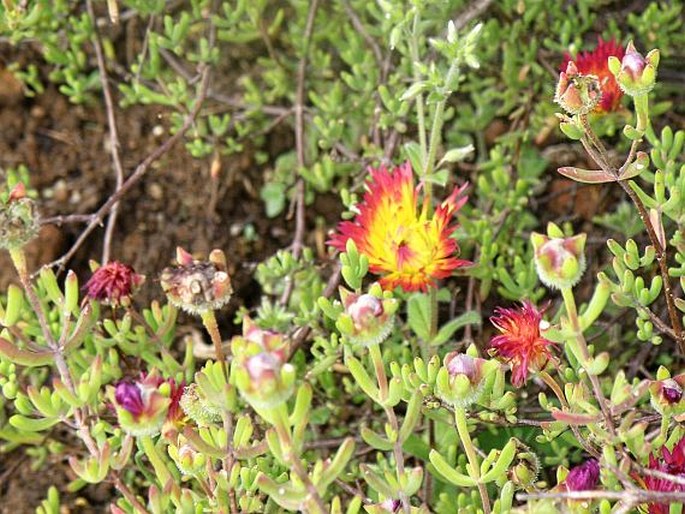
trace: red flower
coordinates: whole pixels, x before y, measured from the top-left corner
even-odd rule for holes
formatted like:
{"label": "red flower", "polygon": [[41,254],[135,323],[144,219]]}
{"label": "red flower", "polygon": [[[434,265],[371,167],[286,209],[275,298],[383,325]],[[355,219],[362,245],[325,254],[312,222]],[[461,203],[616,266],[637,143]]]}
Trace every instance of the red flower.
{"label": "red flower", "polygon": [[600,37],[598,37],[598,43],[595,49],[591,52],[587,51],[579,53],[574,59],[567,52],[560,67],[560,71],[564,72],[567,68],[568,62],[573,61],[581,75],[592,75],[596,76],[600,84],[602,96],[600,102],[595,108],[595,112],[605,113],[614,111],[618,109],[623,94],[614,76],[608,68],[608,60],[610,56],[614,56],[621,60],[625,54],[625,50],[613,39],[609,41],[605,41]]}
{"label": "red flower", "polygon": [[339,224],[338,231],[327,243],[341,251],[345,251],[347,240],[352,239],[360,253],[368,258],[370,271],[381,275],[380,284],[385,289],[393,289],[398,286],[407,291],[424,291],[435,285],[436,280],[450,276],[454,270],[469,263],[455,257],[459,249],[456,240],[451,237],[457,226],[451,223],[456,213],[467,200],[463,193],[466,186],[455,189],[451,195],[438,206],[432,216],[428,216],[428,198],[424,197],[419,206],[419,194],[421,186],[415,187],[411,165],[407,163],[389,170],[384,166],[369,169],[371,177],[366,184],[367,191],[358,207],[359,212],[353,221],[345,221]]}
{"label": "red flower", "polygon": [[[685,479],[685,436],[669,451],[664,445],[661,450],[661,460],[654,454],[649,455],[649,462],[648,469],[657,471],[680,477]],[[635,477],[645,490],[668,493],[685,491],[685,486],[672,481],[648,475],[644,477]],[[669,514],[670,507],[668,503],[649,503],[646,510],[650,514]],[[640,509],[644,512],[646,509]]]}
{"label": "red flower", "polygon": [[553,343],[541,336],[540,327],[542,321],[542,311],[537,310],[529,301],[524,301],[518,309],[495,308],[495,315],[490,318],[491,323],[502,333],[493,337],[490,342],[491,348],[490,352],[493,356],[501,358],[511,366],[512,374],[512,384],[516,387],[521,387],[525,382],[529,370],[536,371],[542,370],[551,357],[550,348]]}
{"label": "red flower", "polygon": [[91,277],[84,286],[87,296],[92,299],[116,305],[129,298],[135,288],[139,286],[144,280],[144,276],[136,274],[134,270],[131,266],[116,261],[112,261],[96,269]]}

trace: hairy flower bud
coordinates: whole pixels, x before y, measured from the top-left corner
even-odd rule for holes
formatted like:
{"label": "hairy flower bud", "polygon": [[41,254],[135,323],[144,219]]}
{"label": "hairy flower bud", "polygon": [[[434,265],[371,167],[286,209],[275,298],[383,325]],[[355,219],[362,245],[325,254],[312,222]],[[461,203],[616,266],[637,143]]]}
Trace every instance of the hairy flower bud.
{"label": "hairy flower bud", "polygon": [[0,248],[10,249],[17,248],[21,248],[37,236],[39,228],[39,217],[36,211],[35,202],[26,196],[25,188],[24,184],[20,182],[13,188],[6,202],[0,205]]}
{"label": "hairy flower bud", "polygon": [[633,96],[643,95],[652,90],[655,84],[657,67],[659,62],[659,51],[655,49],[651,51],[644,58],[636,49],[631,41],[626,47],[625,54],[621,60],[616,57],[610,57],[608,63],[609,69],[614,75],[621,89],[627,94]]}
{"label": "hairy flower bud", "polygon": [[586,234],[582,234],[568,238],[550,237],[533,232],[530,237],[534,248],[534,260],[537,272],[541,281],[550,288],[559,289],[573,287],[580,279],[585,269],[586,263],[584,252],[586,238]]}
{"label": "hairy flower bud", "polygon": [[167,296],[169,302],[191,314],[201,314],[208,311],[218,310],[230,300],[232,289],[231,282],[227,270],[225,255],[219,250],[212,251],[208,261],[194,260],[191,255],[179,247],[177,251],[177,258],[178,266],[165,268],[160,277],[161,286]]}
{"label": "hairy flower bud", "polygon": [[538,479],[540,468],[540,462],[538,457],[528,446],[517,440],[516,439],[517,451],[511,466],[508,472],[509,479],[515,484],[518,489],[527,490],[532,487]]}
{"label": "hairy flower bud", "polygon": [[602,96],[602,92],[600,83],[597,77],[593,75],[584,75],[580,74],[574,62],[570,61],[567,66],[566,70],[561,72],[559,78],[556,88],[555,97],[555,101],[565,110],[570,114],[586,114],[592,111],[600,103]]}
{"label": "hairy flower bud", "polygon": [[338,319],[336,325],[353,345],[367,346],[380,343],[388,337],[392,330],[394,319],[394,314],[399,306],[397,300],[389,298],[382,298],[372,294],[359,294],[353,293],[340,287],[340,296],[345,310]]}
{"label": "hairy flower bud", "polygon": [[443,366],[438,373],[436,384],[436,390],[438,395],[443,401],[456,407],[467,407],[478,400],[483,393],[486,379],[495,369],[495,363],[463,353],[451,352],[446,355],[443,362]]}
{"label": "hairy flower bud", "polygon": [[106,304],[111,305],[127,304],[134,290],[144,282],[145,276],[137,274],[131,266],[115,261],[111,261],[102,266],[96,268],[88,281],[83,287],[88,297]]}
{"label": "hairy flower bud", "polygon": [[289,344],[286,338],[281,334],[259,328],[250,318],[246,317],[243,322],[243,335],[234,337],[231,343],[233,356],[232,372],[237,388],[245,399],[256,408],[272,408],[287,400],[294,390],[295,370],[293,366],[286,362],[289,356]]}
{"label": "hairy flower bud", "polygon": [[199,387],[194,383],[186,386],[180,399],[180,406],[185,414],[199,426],[208,426],[221,420],[221,412],[219,408],[202,395]]}

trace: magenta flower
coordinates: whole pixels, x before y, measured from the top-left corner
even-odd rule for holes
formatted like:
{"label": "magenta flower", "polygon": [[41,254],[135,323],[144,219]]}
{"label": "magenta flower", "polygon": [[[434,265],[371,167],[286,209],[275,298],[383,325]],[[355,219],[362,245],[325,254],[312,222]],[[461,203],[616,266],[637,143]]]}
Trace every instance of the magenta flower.
{"label": "magenta flower", "polygon": [[594,490],[597,486],[599,481],[600,471],[599,463],[596,459],[592,458],[579,465],[572,468],[569,472],[565,480],[565,484],[568,491],[583,491]]}
{"label": "magenta flower", "polygon": [[541,311],[528,301],[524,301],[518,309],[495,308],[495,315],[490,318],[491,323],[500,331],[500,335],[494,336],[490,342],[490,354],[502,360],[510,365],[512,372],[512,386],[519,388],[526,382],[528,371],[536,372],[543,369],[552,356],[549,348],[555,344],[541,336],[540,325],[543,321]]}
{"label": "magenta flower", "polygon": [[[654,454],[650,455],[649,460],[648,469],[658,471],[683,478],[685,478],[685,436],[670,451],[664,446],[661,450],[661,459]],[[648,475],[644,477],[637,476],[636,478],[646,490],[658,492],[680,492],[685,491],[685,486],[672,481]],[[669,503],[650,503],[647,507],[648,514],[668,514],[670,509]]]}

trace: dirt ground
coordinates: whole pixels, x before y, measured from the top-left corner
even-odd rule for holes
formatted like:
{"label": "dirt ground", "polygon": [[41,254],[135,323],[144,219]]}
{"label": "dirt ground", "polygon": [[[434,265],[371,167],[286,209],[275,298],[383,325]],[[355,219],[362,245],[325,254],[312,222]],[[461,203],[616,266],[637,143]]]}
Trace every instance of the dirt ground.
{"label": "dirt ground", "polygon": [[[195,253],[207,255],[212,248],[224,249],[230,262],[235,295],[225,312],[232,313],[242,303],[258,297],[258,285],[251,278],[255,264],[278,249],[287,247],[292,230],[287,219],[268,220],[259,197],[263,170],[254,165],[248,148],[243,154],[221,159],[217,181],[210,178],[211,159],[193,160],[180,143],[154,165],[122,202],[112,246],[112,258],[129,264],[148,278],[137,298],[143,303],[162,296],[157,277],[162,268],[170,264],[179,245]],[[30,169],[31,187],[37,189],[41,215],[46,218],[62,215],[92,213],[109,197],[115,186],[110,154],[105,110],[102,102],[84,106],[73,105],[52,86],[34,98],[25,98],[21,86],[3,66],[15,50],[0,46],[0,181],[4,181],[5,170],[24,164]],[[30,470],[31,460],[19,451],[0,453],[0,513],[24,514],[34,512],[50,485],[64,485],[74,477],[66,462],[50,460],[39,472]],[[134,107],[117,113],[124,170],[130,174],[137,164],[168,136],[168,118],[156,108]],[[81,222],[61,225],[45,225],[29,251],[33,270],[63,255],[86,226]],[[109,486],[88,487],[73,496],[69,512],[105,512],[110,495]],[[95,231],[69,264],[83,283],[89,276],[88,260],[101,257],[104,228]],[[0,289],[17,280],[6,252],[0,252]],[[259,237],[248,242],[241,237],[245,224],[252,224]],[[280,145],[289,145],[292,137],[289,131],[274,139]],[[233,328],[227,315],[222,328],[228,337]]]}

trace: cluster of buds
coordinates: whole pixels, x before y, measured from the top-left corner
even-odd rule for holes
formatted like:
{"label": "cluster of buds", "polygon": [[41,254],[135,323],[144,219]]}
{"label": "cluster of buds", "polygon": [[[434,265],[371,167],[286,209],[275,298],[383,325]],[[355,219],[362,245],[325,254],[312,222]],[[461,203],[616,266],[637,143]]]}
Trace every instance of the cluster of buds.
{"label": "cluster of buds", "polygon": [[243,335],[234,337],[231,343],[232,351],[234,356],[231,375],[238,389],[242,395],[254,408],[261,409],[273,408],[283,403],[292,395],[295,379],[295,368],[287,362],[290,350],[289,341],[281,334],[258,327],[248,316],[243,321]]}
{"label": "cluster of buds", "polygon": [[21,248],[37,236],[39,228],[39,220],[34,201],[26,196],[26,192],[24,184],[19,182],[12,190],[4,203],[0,204],[0,248],[10,249]]}
{"label": "cluster of buds", "polygon": [[[483,393],[487,379],[497,368],[498,363],[473,356],[467,353],[451,352],[446,355],[443,362],[443,367],[439,370],[436,381],[436,390],[440,398],[445,402],[455,407],[465,408],[478,401]],[[476,348],[471,348],[468,352],[474,352]]]}
{"label": "cluster of buds", "polygon": [[142,376],[140,380],[133,382],[122,381],[110,392],[117,415],[119,423],[123,430],[135,436],[150,436],[159,433],[166,421],[173,424],[179,421],[182,417],[179,401],[184,387],[173,380],[164,380],[158,373],[154,372]]}
{"label": "cluster of buds", "polygon": [[336,326],[351,344],[365,347],[380,343],[386,339],[392,331],[394,320],[394,315],[399,306],[398,301],[383,293],[380,287],[376,284],[370,287],[369,293],[357,294],[340,287],[340,297],[344,310],[338,317]]}
{"label": "cluster of buds", "polygon": [[631,42],[626,47],[625,54],[621,60],[616,57],[610,57],[608,61],[608,67],[616,79],[623,92],[631,96],[638,96],[647,94],[652,90],[655,84],[657,69],[660,57],[659,51],[656,49],[651,50],[644,58],[640,53],[636,51],[634,44]]}
{"label": "cluster of buds", "polygon": [[169,445],[167,450],[170,456],[180,471],[185,475],[194,476],[203,472],[207,461],[206,456],[196,450],[181,436],[179,436],[177,444],[173,444]]}
{"label": "cluster of buds", "polygon": [[91,262],[91,266],[93,273],[91,277],[83,287],[88,298],[113,306],[123,305],[125,306],[129,304],[133,292],[145,281],[145,276],[137,274],[131,266],[116,261],[112,261],[100,267],[96,262]]}
{"label": "cluster of buds", "polygon": [[584,251],[586,240],[586,233],[566,238],[558,227],[550,224],[548,231],[548,236],[533,232],[530,237],[534,250],[534,260],[537,273],[541,281],[550,288],[563,289],[573,287],[580,279],[585,269],[586,263]]}
{"label": "cluster of buds", "polygon": [[176,258],[178,265],[164,269],[160,277],[160,283],[170,303],[179,308],[191,314],[201,314],[219,309],[229,301],[232,293],[232,288],[224,253],[219,250],[213,250],[210,254],[208,261],[195,260],[189,253],[179,247]]}

